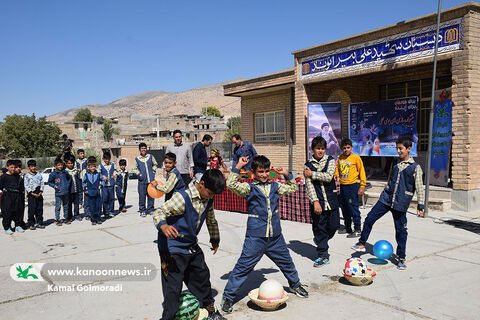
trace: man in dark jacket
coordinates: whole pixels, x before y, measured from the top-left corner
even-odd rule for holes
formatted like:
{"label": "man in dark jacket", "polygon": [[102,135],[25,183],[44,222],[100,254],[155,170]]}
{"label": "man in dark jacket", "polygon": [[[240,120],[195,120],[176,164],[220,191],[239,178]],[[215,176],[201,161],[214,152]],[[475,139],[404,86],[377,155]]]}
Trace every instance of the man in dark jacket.
{"label": "man in dark jacket", "polygon": [[209,164],[208,162],[208,158],[206,150],[206,147],[210,146],[213,140],[213,137],[207,134],[206,134],[198,144],[194,147],[193,152],[194,170],[195,180],[200,181],[202,176],[205,172]]}

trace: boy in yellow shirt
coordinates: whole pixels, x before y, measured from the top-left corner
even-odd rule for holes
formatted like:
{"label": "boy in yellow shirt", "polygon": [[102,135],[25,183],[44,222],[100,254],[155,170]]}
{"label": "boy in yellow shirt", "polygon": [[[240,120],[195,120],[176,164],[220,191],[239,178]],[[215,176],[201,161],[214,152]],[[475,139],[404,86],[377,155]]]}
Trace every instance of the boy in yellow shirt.
{"label": "boy in yellow shirt", "polygon": [[[345,230],[343,231],[339,231],[339,233],[348,233],[347,238],[355,238],[360,236],[361,232],[361,219],[360,215],[358,197],[363,195],[366,184],[366,175],[362,160],[360,156],[352,153],[353,148],[351,139],[343,139],[341,143],[343,154],[339,156],[336,166],[335,175],[339,179],[340,185],[340,205],[342,209],[342,214],[344,218]],[[352,232],[351,225],[353,219],[354,231]]]}

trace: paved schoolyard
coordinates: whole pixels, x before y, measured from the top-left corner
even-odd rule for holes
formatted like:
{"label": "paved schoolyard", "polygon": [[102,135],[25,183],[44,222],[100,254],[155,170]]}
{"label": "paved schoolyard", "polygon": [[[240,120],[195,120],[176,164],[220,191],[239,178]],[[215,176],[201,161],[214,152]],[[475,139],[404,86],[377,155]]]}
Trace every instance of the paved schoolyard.
{"label": "paved schoolyard", "polygon": [[[248,300],[247,293],[266,279],[276,279],[286,286],[287,282],[273,263],[264,256],[239,294],[242,298],[234,307],[234,311],[227,319],[349,319],[353,318],[372,319],[477,319],[480,311],[480,214],[432,212],[429,218],[421,219],[409,214],[409,237],[407,245],[408,270],[399,272],[391,262],[378,266],[370,264],[377,272],[377,277],[370,286],[356,287],[346,284],[340,276],[344,262],[353,253],[350,247],[355,241],[337,234],[331,242],[331,264],[319,269],[311,267],[315,254],[310,225],[282,220],[284,235],[302,280],[308,287],[310,298],[303,299],[292,296],[285,307],[274,312],[258,311]],[[48,291],[48,282],[15,282],[10,276],[10,267],[16,262],[68,262],[73,263],[100,262],[113,264],[133,262],[152,263],[159,269],[159,259],[155,242],[156,234],[151,217],[140,218],[137,211],[136,181],[130,181],[127,202],[131,206],[126,214],[121,214],[99,226],[93,226],[86,220],[58,227],[51,223],[45,230],[29,231],[11,236],[1,234],[0,279],[0,319],[160,319],[162,297],[159,273],[153,281],[123,281],[119,279],[85,282],[94,285],[104,284],[122,285],[122,292],[60,292]],[[220,251],[214,256],[208,248],[208,231],[203,227],[200,238],[211,273],[211,281],[216,294],[215,298],[218,305],[229,274],[240,254],[245,228],[246,215],[216,211],[221,233]],[[388,214],[374,226],[370,242],[385,239],[395,244],[392,218]],[[45,217],[50,223],[54,217],[51,189],[47,187]],[[69,283],[60,281],[49,285],[64,285]],[[361,258],[373,258],[369,252]],[[364,209],[362,213],[363,219],[369,209]]]}

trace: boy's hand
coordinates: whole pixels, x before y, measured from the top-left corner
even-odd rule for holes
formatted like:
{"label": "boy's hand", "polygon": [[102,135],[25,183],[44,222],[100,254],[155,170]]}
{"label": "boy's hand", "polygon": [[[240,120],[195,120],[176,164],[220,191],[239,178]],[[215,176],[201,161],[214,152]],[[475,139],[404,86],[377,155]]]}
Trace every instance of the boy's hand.
{"label": "boy's hand", "polygon": [[422,209],[417,209],[417,217],[422,217],[423,219],[424,215],[424,210]]}
{"label": "boy's hand", "polygon": [[168,174],[166,170],[167,169],[163,169],[163,176],[166,180],[167,176],[167,174]]}
{"label": "boy's hand", "polygon": [[360,187],[358,191],[358,195],[361,196],[363,196],[364,195],[365,187]]}
{"label": "boy's hand", "polygon": [[213,252],[213,254],[217,254],[216,253],[219,247],[219,244],[211,244],[211,249]]}
{"label": "boy's hand", "polygon": [[236,166],[236,169],[241,169],[246,165],[247,165],[249,161],[249,157],[240,157],[238,162]]}
{"label": "boy's hand", "polygon": [[160,228],[160,229],[165,236],[169,239],[174,239],[178,236],[178,232],[174,226],[166,224],[163,224]]}
{"label": "boy's hand", "polygon": [[304,173],[305,178],[311,178],[312,176],[312,172],[310,168],[307,168],[305,169],[303,175]]}
{"label": "boy's hand", "polygon": [[109,179],[107,177],[103,175],[104,180],[107,181]]}
{"label": "boy's hand", "polygon": [[314,213],[318,215],[320,215],[322,213],[322,209],[320,203],[317,201],[315,201],[314,204]]}
{"label": "boy's hand", "polygon": [[151,182],[149,183],[154,186],[154,187],[159,183],[155,180],[154,180]]}
{"label": "boy's hand", "polygon": [[115,175],[112,175],[112,178],[115,179],[117,178],[117,175],[113,174]]}
{"label": "boy's hand", "polygon": [[288,170],[282,167],[276,167],[278,168],[274,168],[274,169],[277,173],[285,176],[285,177],[289,174]]}

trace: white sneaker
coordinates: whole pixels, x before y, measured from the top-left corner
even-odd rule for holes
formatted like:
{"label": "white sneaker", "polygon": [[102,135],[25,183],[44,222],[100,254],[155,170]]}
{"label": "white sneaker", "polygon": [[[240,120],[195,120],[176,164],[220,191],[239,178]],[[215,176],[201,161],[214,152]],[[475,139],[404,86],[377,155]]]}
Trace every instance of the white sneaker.
{"label": "white sneaker", "polygon": [[5,229],[5,233],[8,235],[12,235],[13,233],[13,232],[10,228],[6,230]]}
{"label": "white sneaker", "polygon": [[22,233],[26,231],[21,227],[19,226],[17,227],[16,227],[15,231],[18,232]]}

